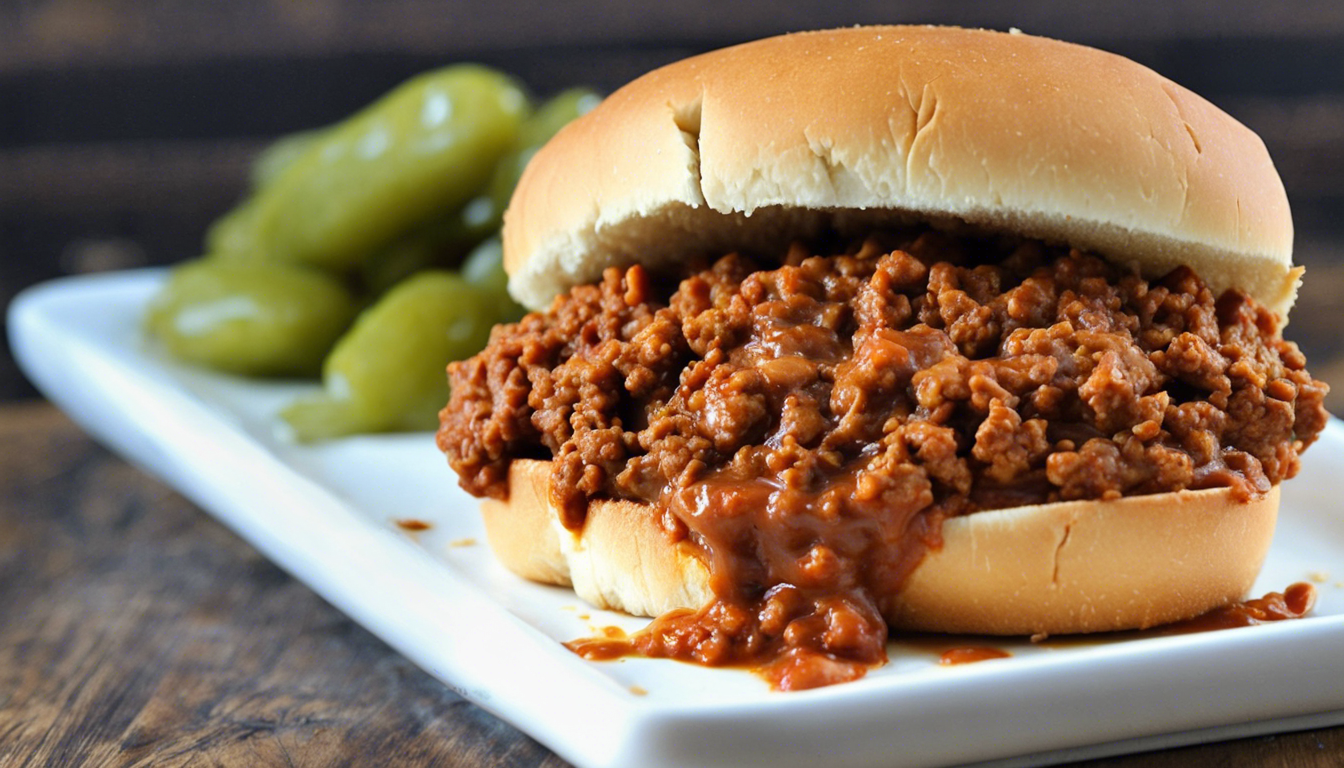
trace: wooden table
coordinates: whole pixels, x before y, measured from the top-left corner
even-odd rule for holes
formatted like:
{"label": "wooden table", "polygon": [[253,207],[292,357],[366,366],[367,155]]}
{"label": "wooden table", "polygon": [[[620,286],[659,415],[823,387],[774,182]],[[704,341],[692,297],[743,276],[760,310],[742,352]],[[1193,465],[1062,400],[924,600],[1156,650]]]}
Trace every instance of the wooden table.
{"label": "wooden table", "polygon": [[[524,734],[457,696],[311,593],[175,492],[99,447],[53,407],[40,403],[0,405],[0,766],[372,765],[403,766],[564,766],[564,762]],[[1175,766],[1322,768],[1344,764],[1344,726],[1089,762],[1085,765],[1153,768]]]}

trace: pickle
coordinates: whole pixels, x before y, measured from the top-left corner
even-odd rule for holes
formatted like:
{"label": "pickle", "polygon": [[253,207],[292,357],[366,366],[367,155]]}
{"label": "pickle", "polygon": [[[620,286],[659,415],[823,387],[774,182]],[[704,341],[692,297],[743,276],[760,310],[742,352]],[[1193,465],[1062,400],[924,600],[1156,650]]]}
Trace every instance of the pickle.
{"label": "pickle", "polygon": [[419,75],[347,120],[321,132],[279,170],[251,198],[212,229],[206,240],[210,253],[241,254],[242,258],[320,266],[335,271],[347,271],[437,212],[462,208],[489,179],[499,158],[513,147],[528,109],[526,94],[508,76],[476,65],[461,65]]}
{"label": "pickle", "polygon": [[274,263],[275,260],[266,258],[263,252],[256,250],[254,233],[256,215],[259,209],[254,203],[254,199],[247,199],[212,223],[207,231],[205,239],[207,250],[212,260],[221,261],[256,263]]}
{"label": "pickle", "polygon": [[256,376],[313,376],[320,370],[321,362],[355,314],[355,302],[339,282],[324,273],[293,265],[229,263],[202,259],[179,266],[149,306],[147,328],[175,358],[223,371]]}
{"label": "pickle", "polygon": [[600,102],[602,97],[594,91],[584,88],[574,88],[562,92],[544,103],[523,125],[520,131],[517,146],[500,161],[491,177],[485,196],[493,210],[497,227],[525,167],[537,150],[568,123],[591,110]]}
{"label": "pickle", "polygon": [[603,96],[588,88],[576,87],[561,92],[546,101],[528,118],[521,128],[518,138],[519,145],[524,148],[538,148],[544,144],[568,123],[592,110],[601,102]]}
{"label": "pickle", "polygon": [[[178,268],[150,310],[147,326],[172,355],[221,370],[255,375],[322,374],[323,392],[290,405],[281,415],[303,442],[355,433],[433,428],[448,393],[446,363],[473,355],[483,347],[494,324],[517,321],[525,311],[509,296],[497,234],[504,208],[528,159],[561,127],[596,104],[601,97],[585,88],[562,92],[531,115],[525,93],[508,76],[480,66],[461,65],[419,75],[338,125],[283,136],[257,157],[252,169],[253,194],[216,222],[205,237],[210,258]],[[371,305],[356,317],[358,302],[345,286],[356,287]],[[460,264],[460,275],[445,271]]]}
{"label": "pickle", "polygon": [[461,263],[465,254],[498,229],[498,223],[489,219],[489,211],[481,211],[477,200],[443,217],[435,219],[403,235],[360,264],[359,271],[360,284],[372,295],[380,295],[402,280],[419,271],[431,268],[450,268]]}
{"label": "pickle", "polygon": [[478,287],[490,299],[495,323],[512,323],[520,319],[526,312],[525,308],[518,304],[507,292],[508,277],[503,266],[502,246],[498,238],[491,238],[480,245],[464,260],[461,270],[462,277],[469,283]]}
{"label": "pickle", "polygon": [[282,175],[323,133],[322,128],[288,134],[280,137],[263,150],[253,161],[250,171],[249,178],[252,189],[256,190],[267,186],[275,179]]}
{"label": "pickle", "polygon": [[[540,145],[571,120],[589,110],[599,102],[601,97],[589,89],[575,88],[562,93],[547,102],[521,125],[518,147],[500,160],[485,192],[444,218],[435,220],[399,238],[362,263],[360,270],[361,282],[372,293],[381,294],[397,282],[422,269],[453,266],[462,261],[462,254],[498,231],[504,209],[525,163]],[[498,293],[503,302],[500,322],[511,322],[521,317],[522,309],[501,288],[506,279],[496,254]]]}
{"label": "pickle", "polygon": [[434,429],[438,412],[449,397],[445,368],[450,361],[468,358],[484,347],[494,320],[496,297],[452,273],[432,269],[409,278],[360,315],[349,332],[338,343],[323,366],[324,392],[292,404],[281,413],[300,441],[327,439],[355,433]]}

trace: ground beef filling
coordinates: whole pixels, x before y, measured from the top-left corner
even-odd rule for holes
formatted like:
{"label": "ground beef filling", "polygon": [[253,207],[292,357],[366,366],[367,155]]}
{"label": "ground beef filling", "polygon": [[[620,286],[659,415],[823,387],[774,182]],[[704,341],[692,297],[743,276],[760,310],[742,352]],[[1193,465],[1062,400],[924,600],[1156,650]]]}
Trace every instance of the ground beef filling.
{"label": "ground beef filling", "polygon": [[804,688],[852,679],[885,659],[884,605],[929,547],[937,547],[940,522],[950,516],[1022,504],[1221,487],[1249,499],[1297,472],[1300,453],[1325,426],[1324,384],[1310,377],[1297,346],[1280,338],[1275,316],[1237,290],[1215,297],[1192,270],[1182,267],[1153,283],[1092,256],[1035,243],[970,240],[928,232],[878,236],[829,257],[797,245],[776,265],[729,254],[682,280],[663,284],[639,267],[607,270],[600,284],[576,288],[546,311],[496,330],[486,351],[450,368],[453,392],[437,439],[468,492],[503,499],[513,458],[552,460],[552,497],[567,527],[579,529],[591,499],[620,498],[647,502],[670,538],[695,543],[709,563],[715,601],[699,611],[666,615],[632,641],[638,652],[712,664],[753,664],[779,688]]}

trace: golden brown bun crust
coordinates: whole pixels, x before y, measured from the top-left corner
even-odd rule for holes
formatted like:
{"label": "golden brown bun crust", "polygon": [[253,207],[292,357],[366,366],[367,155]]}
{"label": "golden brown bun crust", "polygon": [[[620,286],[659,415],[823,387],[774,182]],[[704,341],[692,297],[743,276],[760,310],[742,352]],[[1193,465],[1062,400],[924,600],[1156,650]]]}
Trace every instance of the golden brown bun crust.
{"label": "golden brown bun crust", "polygon": [[[942,548],[928,554],[898,595],[889,597],[883,612],[892,628],[983,634],[1057,634],[1141,628],[1192,617],[1247,595],[1269,548],[1277,515],[1279,492],[1277,485],[1264,498],[1246,503],[1233,502],[1229,489],[1216,489],[1131,497],[1108,502],[1067,502],[978,513],[945,521]],[[565,530],[547,500],[549,462],[517,459],[510,468],[510,500],[483,502],[488,538],[500,561],[520,576],[547,583],[573,586],[579,597],[597,606],[651,617],[675,608],[697,608],[709,601],[708,570],[688,545],[671,546],[649,507],[627,502],[596,502],[590,505],[588,521],[580,536]]]}
{"label": "golden brown bun crust", "polygon": [[646,507],[625,500],[590,504],[582,537],[565,529],[548,501],[549,461],[514,460],[509,469],[509,502],[487,499],[481,503],[488,539],[499,561],[518,575],[540,582],[572,587],[579,597],[596,606],[644,616],[656,616],[678,607],[698,607],[709,601],[708,570],[687,545],[672,545]]}
{"label": "golden brown bun crust", "polygon": [[1246,596],[1257,576],[1272,541],[1279,503],[1278,485],[1261,499],[1236,503],[1229,488],[1126,497],[1113,501],[1076,501],[983,512],[947,521],[943,528],[944,546],[924,559],[886,613],[893,626],[932,631],[996,634],[1072,633],[1148,627],[1195,616]]}
{"label": "golden brown bun crust", "polygon": [[1187,263],[1217,292],[1237,285],[1286,318],[1301,271],[1291,268],[1292,224],[1284,188],[1259,137],[1210,103],[1139,64],[1103,51],[1028,35],[933,27],[869,27],[787,35],[716,51],[667,66],[630,83],[559,134],[529,163],[506,216],[503,241],[512,294],[535,309],[574,285],[593,281],[611,264],[660,264],[742,248],[777,248],[828,225],[849,232],[916,219],[1018,232],[1138,264],[1149,278]]}

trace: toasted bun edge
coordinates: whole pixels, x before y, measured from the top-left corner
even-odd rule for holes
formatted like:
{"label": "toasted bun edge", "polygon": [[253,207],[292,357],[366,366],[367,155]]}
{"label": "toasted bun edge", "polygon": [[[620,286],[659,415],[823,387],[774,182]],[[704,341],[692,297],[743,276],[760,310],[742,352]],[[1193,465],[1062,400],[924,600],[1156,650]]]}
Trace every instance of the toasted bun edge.
{"label": "toasted bun edge", "polygon": [[[1126,497],[1112,501],[1073,501],[981,512],[944,521],[941,548],[929,551],[897,595],[877,596],[893,629],[1004,635],[1061,634],[1143,628],[1189,618],[1246,596],[1271,545],[1280,493],[1276,485],[1262,498],[1237,503],[1228,488]],[[688,543],[671,544],[649,506],[626,501],[593,501],[582,533],[565,530],[548,499],[549,461],[515,460],[509,471],[509,501],[485,500],[482,506],[489,541],[499,560],[519,576],[544,583],[572,586],[580,598],[598,607],[653,617],[677,608],[699,608],[712,599],[708,569]]]}

